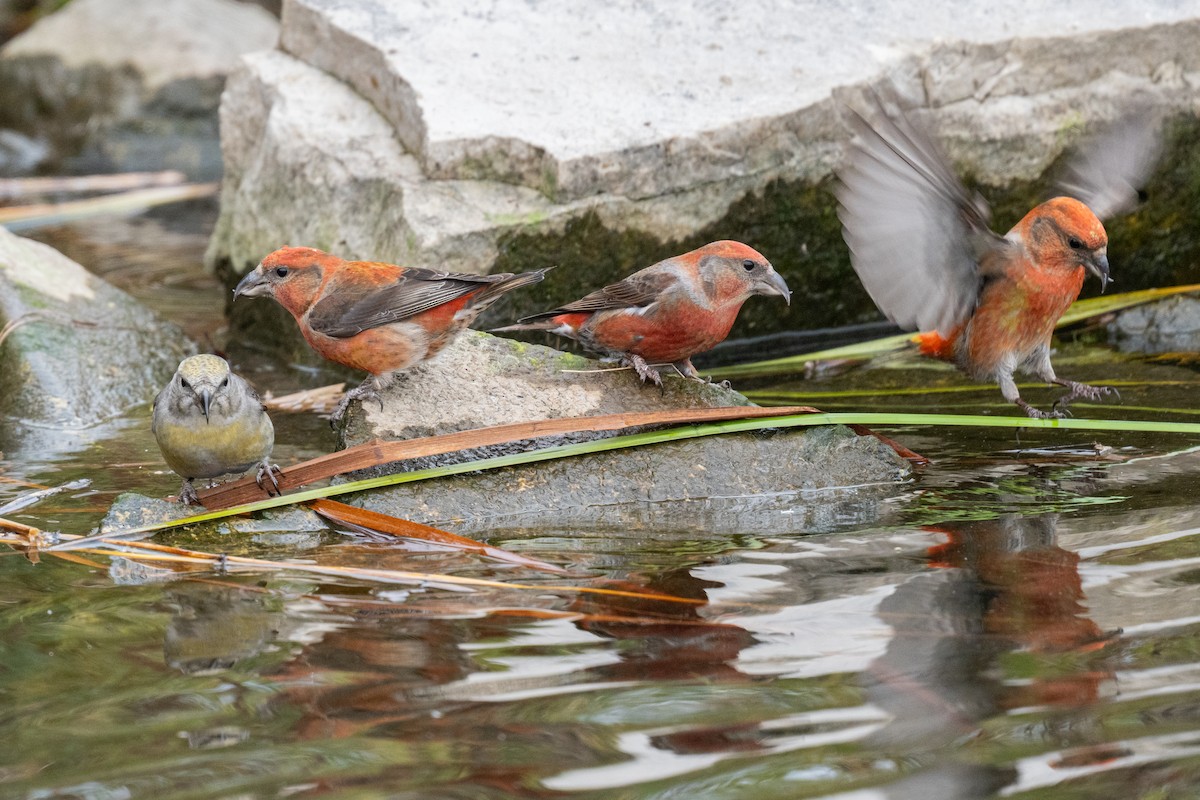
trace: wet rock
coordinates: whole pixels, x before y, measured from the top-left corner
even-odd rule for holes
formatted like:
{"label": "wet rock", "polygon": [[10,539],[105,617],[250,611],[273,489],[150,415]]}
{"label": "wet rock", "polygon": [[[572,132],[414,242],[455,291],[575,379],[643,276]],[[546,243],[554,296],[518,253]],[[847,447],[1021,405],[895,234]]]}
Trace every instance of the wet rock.
{"label": "wet rock", "polygon": [[[319,539],[313,537],[330,529],[316,513],[306,508],[296,507],[281,507],[260,512],[253,517],[233,517],[188,527],[193,538],[204,534],[202,528],[211,536],[226,534],[247,534],[264,544],[304,549],[312,548]],[[204,509],[193,506],[184,506],[174,501],[127,492],[118,496],[100,524],[99,531],[109,533],[165,523],[202,513]]]}
{"label": "wet rock", "polygon": [[194,511],[178,503],[159,498],[153,498],[131,492],[127,492],[118,496],[100,524],[98,532],[111,533],[165,523],[193,515]]}
{"label": "wet rock", "polygon": [[[464,475],[373,491],[351,500],[378,511],[430,523],[488,522],[500,517],[567,515],[594,507],[803,492],[805,503],[835,502],[835,488],[892,483],[908,475],[908,464],[880,442],[840,427],[707,437]],[[514,422],[611,413],[749,405],[741,394],[715,385],[666,376],[663,390],[643,385],[630,370],[605,371],[603,364],[538,345],[530,345],[473,331],[460,336],[443,354],[413,370],[383,395],[383,408],[371,401],[352,410],[342,438],[347,446],[375,439],[404,439]],[[369,474],[412,470],[616,435],[609,432],[582,432],[393,463]],[[692,515],[703,513],[697,504],[687,512]],[[743,512],[724,506],[734,517]],[[714,505],[712,516],[723,516]]]}
{"label": "wet rock", "polygon": [[[0,327],[6,334],[0,348],[0,414],[20,426],[52,426],[57,429],[78,429],[96,424],[135,405],[149,401],[173,373],[179,362],[194,349],[177,327],[162,320],[125,294],[87,272],[83,267],[43,244],[22,238],[0,229]],[[5,440],[13,431],[0,430]]]}
{"label": "wet rock", "polygon": [[[894,484],[909,475],[909,467],[893,450],[872,437],[858,436],[840,425],[810,429],[722,435],[576,457],[392,487],[355,495],[350,502],[384,513],[433,525],[456,525],[478,528],[536,520],[535,525],[554,525],[576,519],[588,509],[626,505],[661,504],[659,518],[673,513],[700,517],[717,530],[729,529],[745,522],[743,506],[724,502],[731,498],[795,492],[793,504],[801,508],[842,503],[855,494],[874,497],[895,491]],[[793,526],[768,525],[768,531]],[[786,513],[776,506],[772,516]]]}
{"label": "wet rock", "polygon": [[49,148],[45,143],[12,130],[0,129],[0,177],[9,177],[29,174],[46,161],[49,155]]}
{"label": "wet rock", "polygon": [[44,140],[55,152],[61,169],[96,171],[176,168],[198,179],[216,178],[221,172],[215,113],[226,75],[241,54],[274,46],[278,22],[262,8],[229,0],[76,0],[44,19],[0,49],[0,126]]}
{"label": "wet rock", "polygon": [[1188,295],[1178,295],[1157,302],[1131,308],[1121,312],[1109,326],[1109,330],[1121,351],[1152,354],[1169,353],[1189,353],[1200,352],[1200,298]]}
{"label": "wet rock", "polygon": [[[1193,8],[1109,0],[1083,17],[1064,7],[1031,8],[1018,0],[967,3],[915,15],[903,4],[798,9],[783,3],[758,4],[728,16],[698,0],[681,13],[633,3],[599,6],[507,0],[483,10],[463,2],[433,5],[294,0],[285,6],[280,51],[249,57],[230,79],[222,110],[226,173],[220,221],[207,256],[231,281],[281,244],[308,244],[351,256],[477,272],[560,264],[556,278],[511,306],[516,314],[554,305],[674,253],[720,238],[742,238],[762,250],[785,275],[806,281],[786,316],[747,307],[733,335],[846,323],[878,316],[852,275],[827,184],[847,133],[836,116],[843,94],[887,74],[911,102],[924,108],[964,170],[1012,195],[995,196],[998,226],[1010,225],[1044,189],[1043,172],[1093,121],[1109,119],[1136,93],[1193,114],[1200,91],[1199,17]],[[1168,160],[1182,164],[1197,153],[1196,135],[1182,136]],[[1139,268],[1123,286],[1162,278]],[[1180,229],[1172,245],[1200,238]],[[1197,182],[1193,170],[1168,179]]]}

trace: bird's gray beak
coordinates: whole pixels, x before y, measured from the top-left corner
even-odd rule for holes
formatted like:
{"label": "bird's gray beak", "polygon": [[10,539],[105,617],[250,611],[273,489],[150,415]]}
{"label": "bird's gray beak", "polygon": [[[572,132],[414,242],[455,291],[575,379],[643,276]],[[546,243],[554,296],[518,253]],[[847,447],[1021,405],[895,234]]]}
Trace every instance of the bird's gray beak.
{"label": "bird's gray beak", "polygon": [[789,306],[791,292],[783,278],[777,272],[771,271],[757,284],[758,291],[757,293],[765,295],[781,295]]}
{"label": "bird's gray beak", "polygon": [[1104,292],[1108,284],[1112,281],[1109,275],[1109,263],[1106,254],[1102,252],[1097,254],[1086,262],[1087,269],[1098,277],[1101,283],[1101,293]]}
{"label": "bird's gray beak", "polygon": [[265,276],[260,265],[242,279],[234,290],[234,297],[243,296],[252,297],[261,296],[270,293],[270,286],[265,279]]}
{"label": "bird's gray beak", "polygon": [[205,388],[200,391],[200,395],[202,410],[207,422],[210,422],[209,415],[212,397],[212,390],[208,388]]}

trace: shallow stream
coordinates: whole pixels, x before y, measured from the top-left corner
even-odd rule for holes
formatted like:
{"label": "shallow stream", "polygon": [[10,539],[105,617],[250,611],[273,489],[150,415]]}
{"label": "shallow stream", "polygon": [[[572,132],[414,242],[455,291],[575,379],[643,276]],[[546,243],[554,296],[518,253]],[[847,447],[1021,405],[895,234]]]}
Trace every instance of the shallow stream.
{"label": "shallow stream", "polygon": [[[885,432],[930,459],[908,483],[892,487],[589,510],[567,526],[511,517],[459,532],[572,570],[579,585],[661,592],[695,601],[689,604],[511,589],[453,592],[431,587],[381,586],[285,574],[203,575],[181,580],[131,581],[100,566],[0,555],[0,796],[26,798],[398,797],[403,798],[984,798],[1179,798],[1200,796],[1200,444],[1183,437],[905,428]],[[92,486],[9,515],[20,522],[70,533],[87,533],[123,490],[165,496],[179,487],[158,457],[143,408],[70,441],[35,433],[0,458],[0,505],[30,489],[87,476]],[[198,268],[205,230],[151,219],[33,232],[181,321],[200,340],[219,328],[223,291]],[[1009,414],[994,387],[974,386],[936,365],[896,359],[837,374],[754,387],[763,401],[805,401],[829,410],[929,409]],[[564,580],[468,555],[382,542],[351,533],[260,532],[225,536],[227,551],[470,576],[549,587]],[[1077,406],[1078,416],[1186,417],[1200,382],[1193,364],[1122,355],[1088,338],[1064,342],[1056,361],[1060,373],[1085,380],[1123,382],[1121,403]],[[328,426],[312,415],[276,416],[279,463],[291,464],[332,448]],[[262,388],[280,393],[321,382],[306,366],[236,363]],[[96,257],[106,239],[140,251],[155,271],[129,271],[130,256]],[[189,545],[187,530],[161,535],[157,541]],[[1053,393],[1031,386],[1029,400],[1045,405]]]}

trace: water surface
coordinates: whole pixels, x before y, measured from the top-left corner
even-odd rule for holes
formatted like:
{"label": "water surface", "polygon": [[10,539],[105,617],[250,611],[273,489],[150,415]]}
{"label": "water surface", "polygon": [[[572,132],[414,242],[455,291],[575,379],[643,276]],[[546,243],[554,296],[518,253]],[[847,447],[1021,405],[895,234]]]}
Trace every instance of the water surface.
{"label": "water surface", "polygon": [[[909,482],[884,491],[794,495],[599,509],[555,526],[520,517],[469,534],[573,571],[569,580],[458,553],[415,548],[336,531],[307,535],[229,534],[214,545],[234,552],[472,576],[546,587],[563,583],[666,593],[691,604],[508,588],[455,592],[425,586],[383,586],[287,573],[222,575],[139,582],[97,565],[0,555],[0,796],[23,798],[224,798],[229,797],[600,798],[1180,798],[1200,795],[1200,514],[1193,499],[1200,476],[1200,443],[1183,437],[1033,431],[905,428],[887,432],[933,460]],[[10,515],[21,522],[77,534],[91,529],[120,491],[172,494],[178,482],[158,460],[144,407],[80,437],[77,448],[39,449],[36,435],[0,459],[0,504],[36,486],[88,475],[93,486]],[[756,388],[774,393],[861,390],[872,396],[813,395],[810,402],[830,410],[891,408],[1010,414],[994,388],[975,388],[944,369],[895,358],[864,369]],[[1063,343],[1058,371],[1085,380],[1124,380],[1121,404],[1079,405],[1079,416],[1163,416],[1191,406],[1197,378],[1189,365],[1122,356],[1094,340]],[[161,267],[142,295],[194,309],[184,298],[221,296],[192,255]],[[309,457],[333,446],[321,419],[277,416],[282,464]],[[265,389],[289,389],[315,378],[296,367],[240,365]],[[194,335],[219,331],[219,314],[184,320]],[[1045,405],[1054,394],[1035,386],[1028,399]],[[188,530],[158,540],[191,546]]]}

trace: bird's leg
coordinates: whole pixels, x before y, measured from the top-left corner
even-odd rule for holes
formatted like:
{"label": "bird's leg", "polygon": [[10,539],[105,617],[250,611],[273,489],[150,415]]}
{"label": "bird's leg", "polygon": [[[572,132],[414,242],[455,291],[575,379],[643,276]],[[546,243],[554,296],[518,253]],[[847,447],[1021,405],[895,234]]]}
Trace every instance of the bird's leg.
{"label": "bird's leg", "polygon": [[184,505],[200,505],[198,496],[194,486],[192,478],[184,478],[181,487],[178,498],[180,503]]}
{"label": "bird's leg", "polygon": [[343,418],[350,404],[356,400],[375,399],[379,401],[382,411],[383,403],[379,393],[383,386],[380,381],[380,376],[371,375],[367,378],[357,387],[345,393],[330,416],[331,427],[335,427]]}
{"label": "bird's leg", "polygon": [[648,364],[642,357],[635,355],[630,355],[628,358],[629,365],[633,368],[643,383],[650,379],[657,387],[663,388],[663,384],[661,376],[659,372]]}
{"label": "bird's leg", "polygon": [[[277,496],[281,495],[281,491],[275,475],[283,473],[277,464],[271,464],[266,457],[259,463],[256,474],[256,482],[259,488],[265,490],[269,496]],[[270,479],[274,492],[264,487],[263,482],[264,476]]]}
{"label": "bird's leg", "polygon": [[689,357],[674,363],[672,365],[682,378],[691,379],[701,382],[705,382],[691,362]]}
{"label": "bird's leg", "polygon": [[1070,380],[1054,378],[1051,382],[1069,389],[1069,393],[1060,397],[1054,403],[1054,409],[1061,409],[1065,412],[1070,403],[1079,399],[1098,401],[1107,396],[1114,395],[1119,400],[1120,394],[1115,388],[1106,386],[1094,386]]}
{"label": "bird's leg", "polygon": [[[689,357],[673,365],[682,377],[692,379],[704,383],[713,384],[714,382],[711,377],[702,377],[691,362]],[[726,389],[730,389],[731,385],[728,380],[724,380],[716,384],[722,388]]]}
{"label": "bird's leg", "polygon": [[1019,407],[1030,418],[1044,419],[1049,418],[1059,418],[1064,415],[1059,410],[1043,411],[1032,406],[1020,397],[1013,375],[1013,369],[1011,365],[1006,364],[1001,366],[996,375],[1002,395],[1006,401],[1013,403]]}

